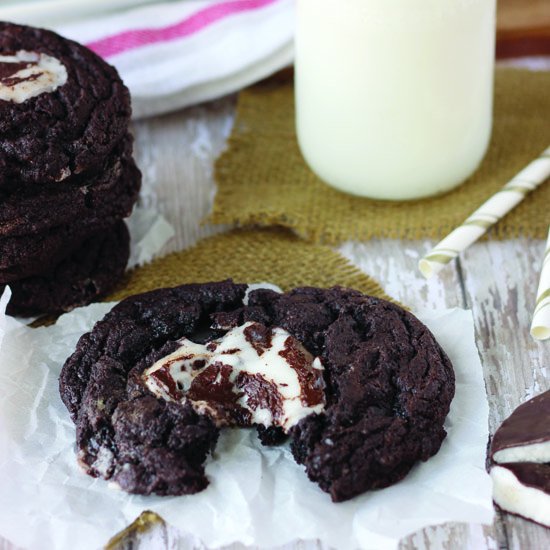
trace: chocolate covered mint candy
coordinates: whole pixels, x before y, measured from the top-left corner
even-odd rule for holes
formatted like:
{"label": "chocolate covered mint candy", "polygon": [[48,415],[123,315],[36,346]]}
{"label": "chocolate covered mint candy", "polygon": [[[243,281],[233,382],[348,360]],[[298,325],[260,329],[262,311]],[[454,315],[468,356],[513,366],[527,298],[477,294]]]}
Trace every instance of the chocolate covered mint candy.
{"label": "chocolate covered mint candy", "polygon": [[495,434],[492,441],[490,453],[491,459],[497,463],[522,462],[529,462],[546,463],[550,462],[550,390],[519,406],[508,419],[504,421]]}
{"label": "chocolate covered mint candy", "polygon": [[501,465],[495,465],[491,470],[491,475],[493,482],[493,500],[502,509],[506,511],[546,526],[550,528],[550,465],[524,462],[525,463],[509,463]]}

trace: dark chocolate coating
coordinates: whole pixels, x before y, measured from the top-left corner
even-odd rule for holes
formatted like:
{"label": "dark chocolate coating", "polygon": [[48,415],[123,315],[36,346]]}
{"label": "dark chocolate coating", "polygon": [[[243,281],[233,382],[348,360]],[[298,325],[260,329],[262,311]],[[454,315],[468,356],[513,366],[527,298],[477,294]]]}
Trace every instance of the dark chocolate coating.
{"label": "dark chocolate coating", "polygon": [[[129,235],[125,223],[121,221],[114,226],[90,237],[72,254],[46,273],[10,283],[12,297],[7,308],[7,313],[11,315],[30,316],[45,314],[58,314],[76,307],[86,305],[99,298],[110,291],[123,276],[129,256]],[[0,293],[4,290],[0,285]]]}
{"label": "dark chocolate coating", "polygon": [[0,100],[0,188],[15,185],[57,183],[61,185],[68,174],[78,174],[100,165],[126,134],[131,112],[129,94],[115,69],[87,48],[50,31],[3,22],[0,25],[0,54],[9,55],[21,50],[46,54],[57,59],[65,66],[68,77],[66,83],[50,93],[43,93],[20,103]]}
{"label": "dark chocolate coating", "polygon": [[550,390],[533,398],[519,406],[514,411],[501,425],[497,430],[492,440],[490,451],[491,459],[496,452],[509,448],[528,445],[550,441]]}
{"label": "dark chocolate coating", "polygon": [[[193,414],[188,406],[156,399],[142,383],[142,371],[176,348],[175,339],[201,334],[212,324],[225,330],[252,320],[271,327],[279,326],[297,338],[312,355],[320,357],[325,369],[327,407],[325,413],[307,417],[291,430],[291,449],[297,461],[305,465],[307,475],[336,501],[346,500],[371,489],[385,487],[403,478],[415,463],[436,454],[446,434],[443,426],[454,392],[454,375],[451,363],[428,329],[415,316],[388,302],[346,289],[299,288],[283,295],[263,289],[250,292],[248,307],[241,304],[247,286],[228,281],[159,290],[125,299],[78,341],[76,350],[63,367],[60,380],[60,393],[77,427],[77,443],[80,459],[90,474],[113,479],[126,491],[143,494],[184,494],[196,492],[207,485],[202,462],[217,440],[218,430],[207,416]],[[264,443],[280,443],[281,432],[261,429],[259,434]],[[106,454],[111,457],[108,467],[96,457]],[[221,329],[212,333],[211,338],[219,337]]]}
{"label": "dark chocolate coating", "polygon": [[499,464],[498,466],[505,468],[512,472],[514,475],[522,485],[538,490],[550,495],[550,464],[531,463],[527,462],[522,462],[520,463],[513,463]]}

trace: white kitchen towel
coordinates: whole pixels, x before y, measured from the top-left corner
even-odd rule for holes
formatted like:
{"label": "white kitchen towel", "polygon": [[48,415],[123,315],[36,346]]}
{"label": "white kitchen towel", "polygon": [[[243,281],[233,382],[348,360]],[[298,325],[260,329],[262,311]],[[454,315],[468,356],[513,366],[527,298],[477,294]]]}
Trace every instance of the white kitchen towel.
{"label": "white kitchen towel", "polygon": [[116,67],[132,94],[134,119],[163,113],[228,94],[267,76],[291,63],[293,58],[294,0],[194,0],[163,2],[140,0],[95,0],[91,2],[76,2],[72,0],[22,0],[4,3],[0,8],[0,19],[50,28],[89,47]]}

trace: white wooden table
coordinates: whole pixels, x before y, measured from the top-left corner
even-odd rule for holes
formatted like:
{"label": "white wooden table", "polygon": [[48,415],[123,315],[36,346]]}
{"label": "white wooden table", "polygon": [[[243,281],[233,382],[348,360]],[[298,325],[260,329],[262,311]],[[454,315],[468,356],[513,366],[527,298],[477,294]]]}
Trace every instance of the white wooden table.
{"label": "white wooden table", "polygon": [[[423,279],[416,267],[419,256],[430,248],[431,242],[375,240],[362,244],[347,243],[340,248],[344,254],[359,248],[364,259],[359,266],[381,283],[389,294],[412,308],[464,307],[472,309],[475,320],[477,345],[481,356],[490,408],[490,431],[494,431],[516,406],[533,395],[550,388],[550,341],[536,344],[528,333],[544,245],[542,241],[519,240],[477,243],[459,261],[428,282]],[[154,203],[175,228],[176,236],[167,246],[165,252],[182,249],[224,228],[199,225],[199,221],[209,212],[215,188],[212,171],[213,160],[223,148],[233,120],[235,97],[229,97],[206,105],[135,123],[135,155],[144,175],[143,202]],[[489,549],[506,548],[533,550],[550,548],[550,530],[506,514],[498,513],[492,526],[469,524],[451,524],[425,529],[402,541],[401,548]],[[175,547],[174,535],[163,533],[154,549]],[[285,548],[321,548],[313,541],[286,546]],[[0,550],[14,550],[10,543],[0,542]],[[150,541],[147,545],[137,545],[141,548],[152,548]]]}

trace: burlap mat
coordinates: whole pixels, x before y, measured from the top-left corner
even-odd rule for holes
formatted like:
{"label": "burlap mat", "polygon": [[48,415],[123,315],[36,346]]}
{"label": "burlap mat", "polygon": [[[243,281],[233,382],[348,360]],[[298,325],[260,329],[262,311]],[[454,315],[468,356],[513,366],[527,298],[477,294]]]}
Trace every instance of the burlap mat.
{"label": "burlap mat", "polygon": [[306,243],[286,230],[265,229],[255,231],[237,230],[203,240],[193,248],[165,256],[128,273],[116,292],[106,298],[106,300],[119,300],[131,295],[161,287],[174,286],[185,283],[214,281],[232,278],[237,282],[270,282],[278,285],[284,290],[299,286],[314,286],[327,287],[338,285],[353,288],[370,295],[388,299],[379,284],[355,267],[344,258],[327,247]]}
{"label": "burlap mat", "polygon": [[[463,185],[446,195],[414,202],[395,203],[362,199],[344,194],[325,185],[308,169],[299,152],[294,131],[293,83],[277,81],[247,89],[240,95],[235,126],[226,151],[216,162],[216,180],[219,187],[210,221],[240,225],[278,225],[292,228],[301,236],[316,242],[335,244],[349,239],[364,240],[374,237],[407,238],[441,238],[461,222],[487,198],[550,145],[550,73],[540,73],[511,69],[498,69],[495,81],[495,111],[493,137],[489,151],[479,170]],[[523,236],[545,238],[549,225],[550,185],[546,184],[537,190],[491,231],[492,235],[502,239]]]}

